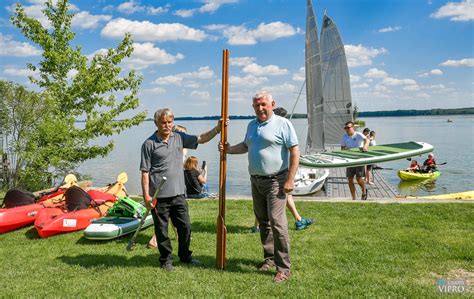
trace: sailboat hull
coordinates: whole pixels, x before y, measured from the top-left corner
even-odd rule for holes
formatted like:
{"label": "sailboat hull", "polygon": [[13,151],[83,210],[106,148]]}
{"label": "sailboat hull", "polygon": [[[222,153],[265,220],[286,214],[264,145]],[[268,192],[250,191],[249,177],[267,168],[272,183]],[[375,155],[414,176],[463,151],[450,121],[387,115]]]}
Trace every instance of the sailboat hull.
{"label": "sailboat hull", "polygon": [[295,185],[293,195],[298,196],[304,196],[313,194],[321,190],[329,173],[328,169],[317,169],[305,168],[299,167],[295,179]]}

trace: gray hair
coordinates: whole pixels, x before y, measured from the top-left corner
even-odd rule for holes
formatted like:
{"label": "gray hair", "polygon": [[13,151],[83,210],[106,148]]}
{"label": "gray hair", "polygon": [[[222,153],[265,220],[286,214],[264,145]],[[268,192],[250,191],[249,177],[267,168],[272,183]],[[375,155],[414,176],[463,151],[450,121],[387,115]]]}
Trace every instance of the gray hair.
{"label": "gray hair", "polygon": [[174,115],[171,109],[167,108],[163,108],[156,111],[154,115],[154,121],[157,125],[159,120],[166,116],[170,116],[174,121]]}
{"label": "gray hair", "polygon": [[266,98],[269,102],[273,101],[272,95],[269,92],[265,91],[258,91],[254,96],[252,99],[255,100],[262,98]]}

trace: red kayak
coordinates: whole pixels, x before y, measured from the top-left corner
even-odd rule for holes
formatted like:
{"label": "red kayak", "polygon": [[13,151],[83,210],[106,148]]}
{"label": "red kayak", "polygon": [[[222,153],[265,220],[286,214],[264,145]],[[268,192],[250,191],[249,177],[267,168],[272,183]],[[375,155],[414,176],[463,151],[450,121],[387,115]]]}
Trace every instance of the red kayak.
{"label": "red kayak", "polygon": [[103,192],[96,190],[91,190],[86,193],[92,198],[91,205],[85,208],[74,211],[68,211],[67,206],[67,197],[65,204],[60,207],[52,208],[47,208],[40,210],[34,223],[35,228],[37,229],[38,233],[41,238],[46,238],[57,234],[71,232],[85,229],[94,220],[105,216],[108,209],[112,207],[117,200],[117,197],[113,194]]}
{"label": "red kayak", "polygon": [[10,208],[4,208],[0,209],[0,233],[5,233],[28,225],[33,223],[37,216],[38,212],[46,207],[54,207],[60,204],[60,201],[66,189],[60,189],[55,192],[51,194],[42,197],[38,199],[36,203]]}

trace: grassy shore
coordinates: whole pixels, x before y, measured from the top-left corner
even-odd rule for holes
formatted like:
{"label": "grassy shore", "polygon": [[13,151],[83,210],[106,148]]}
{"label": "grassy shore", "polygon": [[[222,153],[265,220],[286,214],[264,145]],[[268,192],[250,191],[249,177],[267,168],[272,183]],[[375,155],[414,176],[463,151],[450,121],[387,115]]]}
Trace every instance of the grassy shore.
{"label": "grassy shore", "polygon": [[[298,208],[304,216],[316,218],[317,223],[303,231],[296,231],[291,221],[290,235],[293,277],[289,282],[279,285],[272,284],[272,273],[258,273],[255,266],[263,259],[258,235],[250,233],[249,229],[253,222],[251,201],[227,201],[227,271],[215,271],[215,221],[217,214],[217,202],[205,200],[189,202],[193,231],[191,248],[195,257],[204,263],[204,268],[193,268],[175,262],[175,272],[167,273],[158,267],[158,252],[144,247],[153,233],[151,228],[142,232],[138,239],[138,244],[133,252],[127,252],[125,248],[129,237],[106,242],[96,242],[85,239],[80,232],[61,235],[41,240],[32,226],[0,236],[0,288],[4,297],[141,297],[177,296],[220,297],[224,295],[248,297],[359,296],[430,297],[439,295],[436,285],[437,278],[450,279],[474,272],[474,204],[370,204],[297,202]],[[175,253],[177,248],[176,240],[172,236]]]}

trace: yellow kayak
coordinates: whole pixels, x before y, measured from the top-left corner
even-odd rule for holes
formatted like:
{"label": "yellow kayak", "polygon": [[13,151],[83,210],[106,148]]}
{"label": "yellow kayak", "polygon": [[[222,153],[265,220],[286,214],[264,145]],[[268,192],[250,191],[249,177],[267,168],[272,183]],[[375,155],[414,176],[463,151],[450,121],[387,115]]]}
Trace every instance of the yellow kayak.
{"label": "yellow kayak", "polygon": [[412,197],[408,196],[405,198],[409,198],[428,199],[455,199],[470,200],[474,200],[474,191],[467,191],[465,192],[455,193],[436,195],[428,196],[416,197]]}
{"label": "yellow kayak", "polygon": [[397,172],[400,179],[405,181],[410,180],[418,180],[433,179],[437,179],[441,174],[441,172],[437,170],[437,171],[426,173],[416,172],[412,172],[404,170],[401,170]]}

